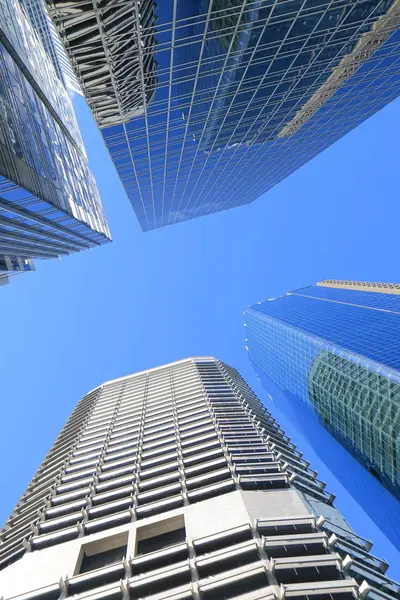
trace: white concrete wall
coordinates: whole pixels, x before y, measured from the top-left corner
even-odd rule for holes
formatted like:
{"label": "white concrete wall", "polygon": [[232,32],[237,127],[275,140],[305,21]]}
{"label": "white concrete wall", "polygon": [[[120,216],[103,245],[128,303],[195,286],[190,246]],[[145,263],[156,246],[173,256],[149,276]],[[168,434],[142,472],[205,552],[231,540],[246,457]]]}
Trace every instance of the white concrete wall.
{"label": "white concrete wall", "polygon": [[282,489],[280,490],[268,490],[246,491],[241,492],[242,497],[246,507],[250,522],[253,526],[257,518],[263,518],[265,519],[277,517],[300,516],[306,516],[310,514],[297,491],[293,489]]}
{"label": "white concrete wall", "polygon": [[[127,556],[134,556],[136,543],[136,529],[143,527],[180,515],[184,515],[187,537],[191,539],[196,539],[210,535],[248,523],[254,523],[256,518],[271,518],[281,516],[297,516],[310,514],[296,490],[284,490],[258,491],[236,491],[132,523],[70,541],[48,548],[27,553],[19,560],[0,572],[0,596],[7,598],[56,583],[62,577],[71,577],[75,574],[80,560],[82,546],[97,541],[103,540],[128,531],[128,543]],[[105,546],[110,545],[111,540],[105,541]],[[165,523],[160,523],[161,527],[165,529]]]}
{"label": "white concrete wall", "polygon": [[185,520],[187,531],[187,535],[192,539],[196,539],[204,537],[245,524],[249,522],[248,515],[243,500],[239,491],[235,491],[230,493],[194,504],[186,508]]}

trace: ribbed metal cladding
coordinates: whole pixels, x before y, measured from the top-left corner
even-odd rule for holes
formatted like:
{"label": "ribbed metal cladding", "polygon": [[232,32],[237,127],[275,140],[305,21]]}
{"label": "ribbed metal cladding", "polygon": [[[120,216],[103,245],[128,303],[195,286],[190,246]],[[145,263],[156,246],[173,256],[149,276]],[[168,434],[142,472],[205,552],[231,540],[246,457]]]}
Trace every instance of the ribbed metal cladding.
{"label": "ribbed metal cladding", "polygon": [[36,473],[2,529],[0,549],[3,566],[19,558],[30,545],[28,541],[35,529],[36,522],[42,517],[43,512],[49,505],[50,499],[54,494],[57,485],[62,479],[66,467],[93,408],[99,393],[99,389],[87,395],[79,402]]}
{"label": "ribbed metal cladding", "polygon": [[[71,598],[76,596],[98,600],[106,598],[199,599],[237,598],[282,600],[287,596],[305,597],[316,590],[328,600],[350,600],[368,595],[372,599],[398,597],[400,587],[384,575],[388,565],[368,553],[372,544],[353,533],[333,506],[333,497],[324,490],[325,486],[236,370],[212,357],[188,359],[109,382],[86,395],[79,403],[4,527],[0,549],[1,569],[5,569],[25,553],[33,553],[72,540],[91,540],[93,534],[137,526],[140,521],[155,515],[178,515],[197,503],[200,513],[208,500],[256,491],[268,496],[272,493],[295,493],[308,507],[302,515],[258,519],[220,532],[217,536],[183,539],[164,550],[131,556],[89,573],[60,574],[51,585],[16,596],[21,600]],[[311,506],[322,507],[331,518],[319,517]],[[4,599],[15,598],[8,593]]]}
{"label": "ribbed metal cladding", "polygon": [[45,0],[50,14],[57,28],[88,102],[100,127],[123,123],[134,117],[144,115],[147,105],[153,97],[157,81],[156,77],[157,67],[154,48],[155,44],[154,29],[156,21],[155,4],[154,0],[144,0],[140,2],[129,0],[90,0],[71,3],[60,0]]}

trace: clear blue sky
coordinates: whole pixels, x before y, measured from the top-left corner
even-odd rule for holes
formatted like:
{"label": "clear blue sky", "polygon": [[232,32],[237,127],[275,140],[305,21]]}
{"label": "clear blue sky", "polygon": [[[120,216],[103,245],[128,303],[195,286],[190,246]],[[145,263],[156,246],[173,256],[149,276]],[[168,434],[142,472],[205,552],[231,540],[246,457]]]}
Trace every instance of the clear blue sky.
{"label": "clear blue sky", "polygon": [[[89,390],[107,380],[192,355],[214,355],[238,368],[262,399],[268,401],[249,364],[244,347],[243,309],[250,304],[326,278],[336,278],[399,282],[399,157],[398,148],[400,101],[394,102],[253,204],[145,234],[141,232],[101,138],[82,99],[76,97],[75,102],[92,169],[96,177],[114,240],[112,244],[53,261],[36,261],[36,272],[14,278],[0,293],[3,319],[1,353],[3,401],[1,405],[0,474],[3,490],[0,499],[0,522],[5,520],[78,400]],[[390,576],[400,579],[400,556],[343,490],[297,433],[278,418],[337,497],[337,504],[357,532],[375,541],[373,552],[391,562]]]}

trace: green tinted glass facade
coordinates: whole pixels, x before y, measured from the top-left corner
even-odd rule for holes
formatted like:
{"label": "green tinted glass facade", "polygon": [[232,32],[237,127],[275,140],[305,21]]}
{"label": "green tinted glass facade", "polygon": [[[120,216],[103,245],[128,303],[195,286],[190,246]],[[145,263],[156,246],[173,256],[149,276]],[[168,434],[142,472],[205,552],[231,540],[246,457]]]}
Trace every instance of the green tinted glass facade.
{"label": "green tinted glass facade", "polygon": [[[285,395],[282,407],[296,427],[304,433],[323,461],[395,545],[400,546],[399,502],[400,496],[400,296],[395,287],[391,289],[381,286],[375,291],[364,291],[363,282],[354,282],[353,290],[346,282],[323,284],[290,292],[284,296],[249,307],[245,310],[246,343],[250,359],[262,383],[268,391],[271,382],[278,385]],[[338,461],[339,446],[337,442],[347,449],[356,460],[346,453],[344,462]]]}
{"label": "green tinted glass facade", "polygon": [[359,458],[366,461],[370,471],[395,491],[400,484],[400,385],[379,374],[370,371],[363,366],[329,352],[323,350],[314,361],[308,375],[308,395],[314,409],[321,418],[327,428]]}

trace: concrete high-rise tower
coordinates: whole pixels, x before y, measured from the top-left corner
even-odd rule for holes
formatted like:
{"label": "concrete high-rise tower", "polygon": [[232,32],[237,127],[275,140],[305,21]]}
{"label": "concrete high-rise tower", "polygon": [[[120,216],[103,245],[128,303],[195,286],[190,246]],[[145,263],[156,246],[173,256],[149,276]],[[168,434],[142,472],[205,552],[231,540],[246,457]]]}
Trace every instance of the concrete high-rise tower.
{"label": "concrete high-rise tower", "polygon": [[[286,393],[280,404],[309,438],[320,456],[394,543],[400,548],[400,387],[400,286],[396,284],[327,280],[247,308],[245,312],[247,345],[251,362],[265,387],[270,389],[270,379]],[[338,458],[338,447],[332,436],[347,450],[347,469]],[[349,451],[356,460],[349,458]]]}
{"label": "concrete high-rise tower", "polygon": [[145,231],[252,202],[399,95],[400,9],[398,0],[161,0],[121,1],[113,0],[70,2],[63,0],[46,0],[49,12],[58,30],[139,221]]}
{"label": "concrete high-rise tower", "polygon": [[105,383],[86,395],[77,406],[2,530],[0,549],[0,589],[4,600],[54,600],[68,598],[99,600],[149,599],[154,600],[288,599],[345,600],[366,598],[386,600],[399,597],[400,586],[384,575],[388,565],[370,554],[371,543],[355,534],[333,505],[333,498],[307,462],[236,371],[213,357],[187,359]]}

